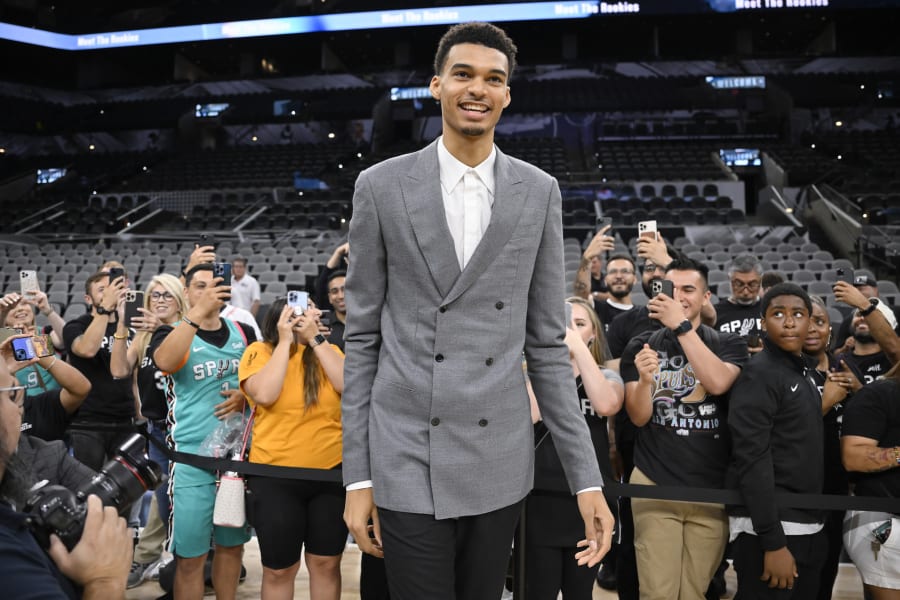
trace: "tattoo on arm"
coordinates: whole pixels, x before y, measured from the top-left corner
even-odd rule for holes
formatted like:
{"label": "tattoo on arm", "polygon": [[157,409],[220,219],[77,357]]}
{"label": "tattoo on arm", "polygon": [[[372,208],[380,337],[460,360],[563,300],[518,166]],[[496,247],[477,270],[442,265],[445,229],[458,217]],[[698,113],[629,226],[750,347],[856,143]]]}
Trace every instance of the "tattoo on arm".
{"label": "tattoo on arm", "polygon": [[866,458],[870,466],[867,472],[880,472],[898,466],[897,457],[897,450],[894,448],[888,448],[874,447],[866,451]]}

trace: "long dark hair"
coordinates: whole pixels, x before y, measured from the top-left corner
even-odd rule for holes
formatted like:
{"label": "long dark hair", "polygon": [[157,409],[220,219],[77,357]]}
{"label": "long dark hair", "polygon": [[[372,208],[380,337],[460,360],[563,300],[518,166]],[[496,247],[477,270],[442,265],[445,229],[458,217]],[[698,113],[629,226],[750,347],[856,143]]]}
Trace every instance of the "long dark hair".
{"label": "long dark hair", "polygon": [[[318,402],[318,393],[323,380],[324,372],[318,359],[312,349],[307,347],[303,353],[302,360],[304,371],[304,396],[305,406],[307,410]],[[263,342],[275,348],[279,340],[278,327],[278,321],[286,303],[286,299],[278,298],[270,305],[261,325],[261,331],[263,338]],[[297,346],[292,343],[290,350],[291,358],[297,350]]]}

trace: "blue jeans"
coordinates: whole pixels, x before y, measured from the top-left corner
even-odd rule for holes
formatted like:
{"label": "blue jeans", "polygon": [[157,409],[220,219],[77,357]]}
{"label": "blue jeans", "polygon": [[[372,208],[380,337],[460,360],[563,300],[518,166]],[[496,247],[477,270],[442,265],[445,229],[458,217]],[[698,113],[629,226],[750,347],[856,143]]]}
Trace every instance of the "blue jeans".
{"label": "blue jeans", "polygon": [[[154,492],[157,499],[160,517],[164,524],[168,524],[171,508],[171,503],[168,488],[168,484],[170,472],[170,467],[168,457],[154,444],[148,442],[149,446],[148,454],[150,459],[159,464],[163,478],[162,482]],[[159,421],[148,421],[148,428],[152,437],[165,445],[166,429],[158,426]]]}

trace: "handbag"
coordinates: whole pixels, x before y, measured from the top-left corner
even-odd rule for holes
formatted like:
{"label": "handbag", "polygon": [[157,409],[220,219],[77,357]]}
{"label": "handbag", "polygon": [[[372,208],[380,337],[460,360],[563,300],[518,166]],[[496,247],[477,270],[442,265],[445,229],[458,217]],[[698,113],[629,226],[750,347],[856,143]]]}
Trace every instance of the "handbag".
{"label": "handbag", "polygon": [[[213,524],[217,526],[239,528],[245,527],[246,522],[245,499],[245,483],[242,475],[234,471],[226,471],[219,478],[214,507],[213,518]],[[255,407],[245,426],[240,455],[233,457],[233,460],[243,460],[250,435],[255,414]]]}

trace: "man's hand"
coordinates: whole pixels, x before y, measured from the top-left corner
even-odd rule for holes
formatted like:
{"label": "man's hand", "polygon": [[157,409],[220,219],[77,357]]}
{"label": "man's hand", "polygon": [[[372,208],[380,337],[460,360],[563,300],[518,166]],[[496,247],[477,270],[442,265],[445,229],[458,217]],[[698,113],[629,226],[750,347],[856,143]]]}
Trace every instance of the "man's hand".
{"label": "man's hand", "polygon": [[677,328],[686,318],[683,307],[680,303],[664,294],[660,294],[650,299],[649,298],[647,305],[650,317],[659,321],[666,327],[673,329]]}
{"label": "man's hand", "polygon": [[592,567],[598,564],[610,549],[614,523],[614,519],[610,511],[602,491],[588,491],[577,494],[576,498],[581,515],[585,525],[585,539],[578,542],[577,547],[584,549],[576,553],[575,557],[578,565]]}
{"label": "man's hand", "polygon": [[197,245],[189,257],[188,263],[183,272],[187,273],[194,267],[200,264],[213,263],[216,259],[215,249],[214,246],[201,246]]}
{"label": "man's hand", "polygon": [[615,238],[605,234],[611,229],[612,225],[607,225],[600,229],[594,236],[583,254],[583,258],[589,260],[605,251],[612,251],[615,247]]}
{"label": "man's hand", "polygon": [[124,296],[126,291],[125,277],[118,277],[106,287],[101,297],[100,304],[105,310],[111,312],[117,309],[124,300]]}
{"label": "man's hand", "polygon": [[121,589],[120,593],[108,595],[108,597],[123,597],[128,574],[133,556],[133,544],[131,531],[114,507],[103,507],[100,498],[95,495],[90,495],[87,500],[87,515],[82,536],[70,553],[57,536],[51,535],[51,543],[48,553],[65,576],[86,588],[100,584],[111,591]]}
{"label": "man's hand", "polygon": [[672,259],[668,253],[665,241],[659,236],[658,238],[650,237],[639,237],[636,246],[637,256],[647,261],[650,261],[657,265],[664,267],[670,263]]}
{"label": "man's hand", "polygon": [[229,390],[224,390],[220,392],[221,396],[225,397],[225,400],[214,407],[214,414],[218,419],[222,420],[232,413],[238,413],[243,411],[245,400],[244,396],[240,389],[233,389]]}
{"label": "man's hand", "polygon": [[[361,551],[379,558],[383,558],[383,551],[380,524],[373,496],[373,489],[371,487],[355,490],[347,490],[346,495],[345,508],[343,517],[349,531],[353,536]],[[369,520],[373,522],[369,527]]]}
{"label": "man's hand", "polygon": [[217,276],[203,292],[195,306],[198,313],[203,318],[207,318],[212,317],[218,314],[223,306],[227,303],[231,296],[231,286],[227,285],[223,285],[223,278]]}
{"label": "man's hand", "polygon": [[348,259],[349,251],[349,242],[339,245],[334,251],[325,265],[330,269],[346,268],[346,263]]}
{"label": "man's hand", "polygon": [[862,384],[854,373],[849,367],[844,360],[840,360],[840,369],[837,369],[828,375],[828,380],[836,382],[847,390],[847,393],[853,393],[857,392],[862,388]]}
{"label": "man's hand", "polygon": [[856,308],[860,310],[864,310],[870,306],[869,299],[857,288],[848,282],[842,281],[838,281],[833,284],[833,288],[835,299],[848,305]]}
{"label": "man's hand", "polygon": [[764,552],[764,559],[763,572],[760,578],[763,581],[768,581],[768,587],[782,589],[793,589],[794,581],[798,576],[797,567],[793,556],[786,546],[777,550]]}
{"label": "man's hand", "polygon": [[642,348],[635,356],[634,362],[635,366],[638,371],[640,380],[646,383],[653,384],[655,375],[659,370],[659,357],[658,352],[645,343]]}

